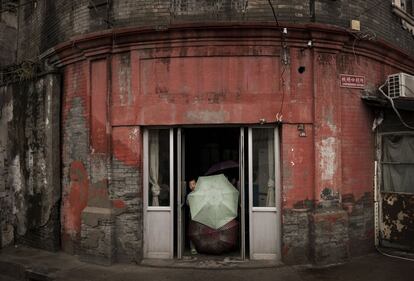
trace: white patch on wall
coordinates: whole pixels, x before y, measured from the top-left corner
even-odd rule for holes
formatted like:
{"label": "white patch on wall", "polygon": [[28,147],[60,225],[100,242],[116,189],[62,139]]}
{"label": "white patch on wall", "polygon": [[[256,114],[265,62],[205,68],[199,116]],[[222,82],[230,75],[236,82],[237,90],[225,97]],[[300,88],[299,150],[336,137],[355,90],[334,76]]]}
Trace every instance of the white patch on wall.
{"label": "white patch on wall", "polygon": [[337,141],[334,137],[330,137],[323,140],[322,139],[322,143],[319,145],[320,155],[320,164],[319,164],[321,171],[322,180],[327,181],[333,180],[337,167],[336,164],[337,161],[336,152]]}
{"label": "white patch on wall", "polygon": [[134,128],[130,133],[129,136],[129,140],[133,142],[134,141],[138,139],[139,135],[139,130],[138,128]]}
{"label": "white patch on wall", "polygon": [[12,103],[10,103],[6,104],[3,108],[3,116],[5,116],[5,117],[7,121],[7,122],[11,122],[13,118],[13,108]]}
{"label": "white patch on wall", "polygon": [[29,172],[29,176],[28,180],[27,191],[29,195],[33,195],[33,169],[34,159],[33,150],[32,150],[29,145],[29,148],[27,152],[28,158],[27,167],[28,165],[27,169]]}
{"label": "white patch on wall", "polygon": [[213,123],[222,123],[226,122],[229,118],[229,114],[228,112],[218,111],[191,111],[187,112],[186,117],[190,122]]}
{"label": "white patch on wall", "polygon": [[17,233],[20,235],[25,235],[27,227],[26,226],[26,208],[23,193],[22,191],[23,187],[23,179],[21,171],[21,163],[19,155],[18,155],[11,161],[11,165],[9,167],[9,181],[11,185],[12,191],[14,193],[13,200],[13,213],[15,216],[17,222],[16,227]]}
{"label": "white patch on wall", "polygon": [[51,112],[51,95],[49,94],[48,93],[47,98],[46,110],[45,117],[45,126],[48,128],[50,125],[49,116],[50,118]]}
{"label": "white patch on wall", "polygon": [[12,161],[10,166],[9,169],[10,169],[9,174],[9,181],[11,184],[12,190],[16,193],[21,191],[22,189],[22,175],[21,173],[20,158],[18,154]]}

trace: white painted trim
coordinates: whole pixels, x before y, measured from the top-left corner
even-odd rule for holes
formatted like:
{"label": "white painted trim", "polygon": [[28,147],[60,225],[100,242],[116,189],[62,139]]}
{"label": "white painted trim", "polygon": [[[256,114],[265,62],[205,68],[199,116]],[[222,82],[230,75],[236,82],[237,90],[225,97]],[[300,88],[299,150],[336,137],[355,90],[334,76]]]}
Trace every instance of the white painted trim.
{"label": "white painted trim", "polygon": [[146,258],[151,259],[171,259],[170,253],[168,252],[153,252],[149,254],[148,254]]}
{"label": "white painted trim", "polygon": [[278,211],[277,207],[252,207],[252,211],[255,212],[273,212],[273,213]]}
{"label": "white painted trim", "polygon": [[174,129],[170,127],[170,143],[169,141],[170,147],[170,235],[170,258],[172,259],[174,256],[174,237],[175,239],[174,232],[174,208],[173,210],[174,202],[174,182],[175,184],[174,175],[174,162],[175,164],[174,157]]}
{"label": "white painted trim", "polygon": [[277,217],[276,225],[277,233],[277,250],[275,260],[281,260],[281,249],[282,245],[281,226],[282,221],[281,214],[281,196],[282,192],[281,171],[281,162],[280,147],[280,143],[279,126],[274,129],[274,139],[275,161],[275,192],[276,200],[275,198]]}
{"label": "white painted trim", "polygon": [[167,212],[171,211],[171,207],[164,206],[166,207],[158,206],[147,206],[147,212]]}
{"label": "white painted trim", "polygon": [[177,257],[178,259],[182,259],[183,255],[183,249],[182,236],[183,238],[182,227],[183,220],[182,213],[182,189],[181,184],[182,186],[182,132],[181,128],[178,128],[177,131],[177,202],[177,239]]}
{"label": "white painted trim", "polygon": [[252,199],[253,194],[252,190],[253,184],[253,164],[252,157],[253,153],[252,148],[252,129],[250,126],[248,129],[248,193],[249,199],[248,197],[249,205],[248,209],[249,211],[249,253],[250,259],[254,259],[253,254],[253,232],[252,221],[253,201],[253,197]]}
{"label": "white painted trim", "polygon": [[250,259],[259,260],[276,260],[278,259],[277,254],[253,254],[252,258]]}
{"label": "white painted trim", "polygon": [[245,182],[244,167],[245,169],[244,163],[245,165],[244,152],[245,154],[244,148],[245,144],[244,143],[244,128],[242,127],[240,128],[239,141],[239,165],[240,193],[240,197],[241,203],[240,201],[241,223],[240,227],[241,243],[241,249],[240,247],[241,255],[241,259],[244,260],[246,259],[246,246],[245,219]]}
{"label": "white painted trim", "polygon": [[148,164],[149,166],[148,159],[148,129],[144,129],[143,136],[143,199],[144,203],[143,206],[143,210],[144,242],[144,251],[143,253],[144,257],[148,257],[148,245],[147,241],[148,233],[147,223],[148,219],[147,213],[148,207]]}

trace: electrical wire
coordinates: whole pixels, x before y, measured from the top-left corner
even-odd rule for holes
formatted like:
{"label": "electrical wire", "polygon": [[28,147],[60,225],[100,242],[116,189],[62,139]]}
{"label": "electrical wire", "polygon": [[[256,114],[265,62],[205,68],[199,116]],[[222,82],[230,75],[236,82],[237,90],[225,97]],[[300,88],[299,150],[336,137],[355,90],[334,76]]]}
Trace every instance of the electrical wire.
{"label": "electrical wire", "polygon": [[381,4],[388,3],[391,1],[387,0],[381,0],[374,2],[373,5],[367,8],[360,13],[360,14],[355,17],[358,18],[362,15],[374,9],[375,8],[376,8]]}
{"label": "electrical wire", "polygon": [[363,69],[360,65],[358,61],[355,49],[357,41],[360,40],[366,40],[371,41],[375,40],[377,36],[376,33],[367,28],[367,31],[351,32],[349,32],[354,38],[352,45],[352,49],[355,62],[356,66],[363,72],[367,69]]}
{"label": "electrical wire", "polygon": [[271,1],[272,0],[268,0],[268,3],[271,8],[274,19],[276,23],[277,28],[280,29],[281,35],[282,47],[284,54],[282,58],[282,62],[283,68],[280,77],[280,81],[282,85],[282,97],[281,104],[279,110],[276,115],[276,121],[278,122],[282,122],[283,118],[283,113],[282,115],[283,110],[285,95],[285,85],[284,74],[286,70],[286,64],[288,64],[288,60],[285,56],[287,51],[287,46],[284,29],[280,27],[278,19],[273,5]]}
{"label": "electrical wire", "polygon": [[[382,89],[388,83],[388,79],[387,79],[384,84],[379,87],[379,90],[382,94],[386,98],[390,101],[392,107],[399,119],[402,124],[406,127],[412,130],[414,130],[414,127],[407,124],[403,119],[399,112],[395,106],[393,99],[386,94]],[[407,87],[407,89],[412,90]],[[404,86],[406,85],[401,85]]]}
{"label": "electrical wire", "polygon": [[278,28],[279,27],[280,27],[275,11],[274,7],[271,1],[272,0],[268,0],[268,2],[271,8],[273,15],[274,18],[276,22]]}
{"label": "electrical wire", "polygon": [[376,250],[381,254],[387,257],[399,259],[403,260],[410,261],[414,262],[414,259],[410,258],[403,257],[389,254],[384,252],[381,249],[380,250],[378,246],[375,246]]}

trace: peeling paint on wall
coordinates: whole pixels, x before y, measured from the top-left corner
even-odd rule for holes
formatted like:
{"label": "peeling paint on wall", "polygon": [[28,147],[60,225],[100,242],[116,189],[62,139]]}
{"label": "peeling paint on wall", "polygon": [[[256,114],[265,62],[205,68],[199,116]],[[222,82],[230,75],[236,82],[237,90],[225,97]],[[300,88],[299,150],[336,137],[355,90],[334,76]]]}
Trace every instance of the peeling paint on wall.
{"label": "peeling paint on wall", "polygon": [[328,138],[322,140],[321,144],[320,145],[320,162],[319,167],[320,165],[321,176],[322,180],[327,181],[332,181],[336,172],[337,168],[336,163],[337,165],[337,157],[336,152],[337,142],[336,138],[332,137],[328,137]]}
{"label": "peeling paint on wall", "polygon": [[126,54],[122,54],[120,57],[120,66],[118,75],[119,87],[119,93],[120,105],[123,106],[128,106],[132,104],[133,102],[133,98],[131,90],[131,66],[130,55],[131,54],[127,53]]}
{"label": "peeling paint on wall", "polygon": [[20,156],[18,155],[11,161],[11,165],[9,167],[9,183],[14,194],[13,201],[13,213],[16,219],[16,230],[19,235],[24,235],[27,229],[26,222],[27,221],[26,214],[27,207],[25,201],[23,190],[23,184],[24,179],[22,173],[20,160]]}
{"label": "peeling paint on wall", "polygon": [[383,242],[388,243],[387,246],[394,246],[398,248],[402,248],[413,251],[414,249],[414,195],[409,194],[387,193],[382,193],[382,215],[383,215],[381,227],[381,235]]}
{"label": "peeling paint on wall", "polygon": [[213,111],[205,111],[199,110],[201,111],[188,111],[186,114],[186,119],[190,121],[188,122],[192,122],[196,123],[198,122],[205,123],[224,123],[228,122],[229,118],[229,114],[228,112],[218,111],[217,112]]}

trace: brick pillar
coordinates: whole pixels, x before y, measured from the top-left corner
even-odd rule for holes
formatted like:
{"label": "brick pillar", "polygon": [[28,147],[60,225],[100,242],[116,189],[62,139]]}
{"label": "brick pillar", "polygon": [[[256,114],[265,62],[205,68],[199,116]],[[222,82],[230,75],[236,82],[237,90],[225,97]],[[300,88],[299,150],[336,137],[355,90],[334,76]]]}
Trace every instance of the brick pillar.
{"label": "brick pillar", "polygon": [[108,194],[108,171],[110,155],[110,127],[108,119],[108,64],[106,59],[91,61],[90,85],[91,105],[91,121],[90,125],[91,135],[91,155],[90,159],[91,175],[91,185],[89,186],[87,207],[82,211],[81,224],[81,259],[89,262],[106,265],[111,264],[114,260],[116,247],[115,242],[114,232],[115,221],[112,209],[112,204]]}
{"label": "brick pillar", "polygon": [[336,59],[337,54],[335,50],[327,50],[314,50],[314,121],[315,131],[314,135],[315,167],[315,210],[310,217],[310,241],[311,255],[314,263],[322,265],[326,264],[337,263],[347,259],[349,255],[348,220],[347,213],[342,210],[340,203],[341,199],[340,194],[342,182],[341,151],[341,98],[339,88],[337,65]]}

